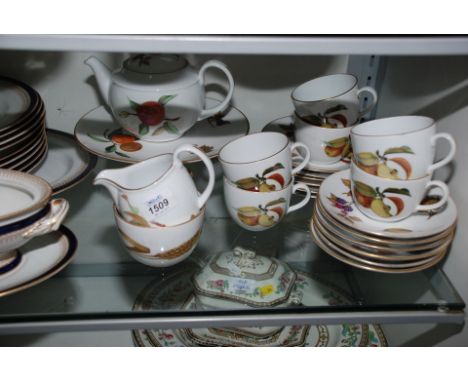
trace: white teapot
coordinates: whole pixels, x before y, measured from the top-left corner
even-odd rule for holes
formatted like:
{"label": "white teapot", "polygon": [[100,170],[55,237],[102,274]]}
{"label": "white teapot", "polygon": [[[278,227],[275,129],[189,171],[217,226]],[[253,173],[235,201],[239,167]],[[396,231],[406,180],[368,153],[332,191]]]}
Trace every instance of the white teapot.
{"label": "white teapot", "polygon": [[[94,73],[101,93],[105,101],[111,109],[118,123],[125,129],[136,135],[141,139],[156,142],[171,141],[177,139],[190,129],[198,121],[207,118],[225,109],[232,98],[234,87],[233,77],[225,65],[221,61],[211,60],[203,65],[198,73],[191,67],[185,59],[177,55],[149,54],[140,54],[129,58],[123,62],[123,67],[112,72],[103,63],[93,56],[88,58],[85,63],[90,66]],[[213,67],[217,68],[224,72],[229,82],[229,87],[227,95],[223,101],[213,108],[205,109],[204,75],[206,70]]]}

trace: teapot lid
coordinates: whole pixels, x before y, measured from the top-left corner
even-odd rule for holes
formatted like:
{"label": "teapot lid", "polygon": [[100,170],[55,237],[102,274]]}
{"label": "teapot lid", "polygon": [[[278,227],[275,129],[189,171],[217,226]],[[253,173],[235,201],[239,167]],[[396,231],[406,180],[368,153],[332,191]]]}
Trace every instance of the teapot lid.
{"label": "teapot lid", "polygon": [[192,279],[196,294],[245,303],[251,306],[264,307],[277,305],[284,302],[288,299],[296,280],[296,273],[288,265],[273,258],[258,256],[254,252],[238,246],[231,251],[221,253],[217,256]]}
{"label": "teapot lid", "polygon": [[179,71],[187,66],[188,64],[187,60],[178,55],[172,54],[138,54],[125,60],[123,64],[124,69],[133,72],[144,74],[166,74]]}

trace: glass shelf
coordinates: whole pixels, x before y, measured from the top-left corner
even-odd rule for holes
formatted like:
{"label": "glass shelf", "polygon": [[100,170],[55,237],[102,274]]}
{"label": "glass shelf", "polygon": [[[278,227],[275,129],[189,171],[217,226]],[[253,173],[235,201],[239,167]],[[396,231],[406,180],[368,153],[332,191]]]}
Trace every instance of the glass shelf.
{"label": "glass shelf", "polygon": [[[0,334],[33,332],[83,330],[111,330],[145,328],[252,326],[284,324],[393,323],[441,322],[463,323],[465,305],[439,265],[423,272],[399,275],[375,273],[350,267],[328,256],[314,244],[308,231],[313,201],[305,208],[286,217],[276,228],[255,234],[240,228],[227,214],[224,208],[221,183],[219,179],[207,208],[207,216],[199,244],[189,259],[173,267],[157,269],[145,266],[133,261],[120,241],[112,219],[111,201],[105,191],[91,186],[93,175],[77,187],[64,193],[72,206],[69,218],[65,223],[77,236],[79,244],[74,262],[53,278],[29,289],[0,299]],[[192,293],[191,275],[204,265],[215,255],[238,245],[253,248],[257,253],[273,256],[289,265],[309,280],[309,287],[303,290],[302,304],[294,307],[254,308],[248,307],[232,310],[193,310],[186,305]],[[135,303],[141,300],[143,295],[153,298],[143,309],[135,309]],[[190,168],[196,175],[199,168],[196,164]],[[101,167],[108,167],[110,163],[100,160]]]}

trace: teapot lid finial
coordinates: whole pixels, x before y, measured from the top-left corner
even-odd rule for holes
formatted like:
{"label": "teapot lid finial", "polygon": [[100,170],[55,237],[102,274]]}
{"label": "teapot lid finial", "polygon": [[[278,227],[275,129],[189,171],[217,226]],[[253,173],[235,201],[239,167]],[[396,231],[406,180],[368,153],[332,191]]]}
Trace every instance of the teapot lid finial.
{"label": "teapot lid finial", "polygon": [[123,66],[125,70],[145,74],[165,74],[175,72],[181,70],[188,64],[186,59],[178,55],[172,54],[138,54],[131,57],[124,61]]}

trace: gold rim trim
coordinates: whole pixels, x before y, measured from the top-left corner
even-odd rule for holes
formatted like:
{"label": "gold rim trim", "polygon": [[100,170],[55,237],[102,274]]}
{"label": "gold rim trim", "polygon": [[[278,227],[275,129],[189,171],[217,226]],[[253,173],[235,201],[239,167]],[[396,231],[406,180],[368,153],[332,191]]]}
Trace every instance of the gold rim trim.
{"label": "gold rim trim", "polygon": [[392,244],[396,243],[407,244],[420,244],[436,240],[446,234],[447,231],[457,226],[457,219],[455,219],[454,223],[445,229],[435,234],[418,237],[408,238],[392,238],[383,234],[367,233],[352,228],[339,221],[328,212],[323,205],[319,197],[317,198],[317,202],[318,211],[324,218],[344,231],[350,233],[355,236],[371,241],[382,243],[387,243]]}
{"label": "gold rim trim", "polygon": [[328,247],[315,236],[313,231],[311,228],[311,235],[313,240],[324,252],[338,260],[349,265],[365,270],[383,273],[393,273],[398,274],[407,273],[411,273],[423,270],[431,267],[435,265],[442,260],[447,253],[447,249],[443,250],[437,255],[435,256],[433,260],[425,264],[418,266],[410,268],[391,269],[375,266],[366,265],[358,262],[336,253]]}
{"label": "gold rim trim", "polygon": [[[453,239],[455,228],[452,228],[445,233],[443,237],[427,244],[404,247],[393,248],[388,245],[389,244],[383,246],[376,244],[369,244],[355,239],[340,232],[327,222],[323,221],[316,212],[315,208],[311,221],[316,224],[317,224],[324,230],[339,237],[338,241],[344,240],[352,243],[360,247],[368,248],[371,250],[381,250],[388,253],[388,254],[406,252],[413,252],[430,249],[437,247],[444,243],[450,235]],[[412,259],[418,258],[418,255],[414,255],[402,256],[398,256],[399,259],[404,260],[405,258]],[[338,245],[337,239],[333,237],[333,241]],[[374,257],[378,257],[377,253]],[[385,255],[383,258],[387,258]]]}
{"label": "gold rim trim", "polygon": [[[318,77],[301,84],[292,90],[291,95],[291,99],[298,102],[305,103],[311,103],[322,102],[330,100],[332,100],[345,94],[352,90],[358,84],[358,80],[356,76],[353,75],[348,73],[339,73],[335,74],[331,74],[323,76]],[[352,77],[354,80],[354,84],[348,89],[337,95],[332,96],[315,100],[305,100],[297,99],[294,95],[297,89],[301,88],[300,87],[305,85],[316,80],[328,77],[335,77],[338,76],[345,76]]]}
{"label": "gold rim trim", "polygon": [[[363,262],[369,264],[392,268],[398,268],[402,265],[407,265],[409,268],[413,262],[416,267],[418,262],[421,263],[428,258],[432,258],[438,254],[441,249],[444,249],[450,245],[453,239],[453,234],[449,236],[443,244],[425,253],[413,256],[409,255],[400,256],[396,254],[391,254],[385,255],[370,253],[348,245],[345,243],[340,242],[338,243],[335,238],[318,224],[314,222],[315,233],[319,236],[321,240],[326,240],[325,244],[329,246],[333,245],[337,247],[332,249],[345,252],[349,251],[349,256],[353,258],[354,260]],[[373,259],[378,259],[389,262],[394,262],[391,264],[383,264],[371,261]],[[372,259],[370,260],[360,259],[359,256]],[[342,253],[343,257],[347,255]],[[408,264],[404,263],[408,260]]]}

